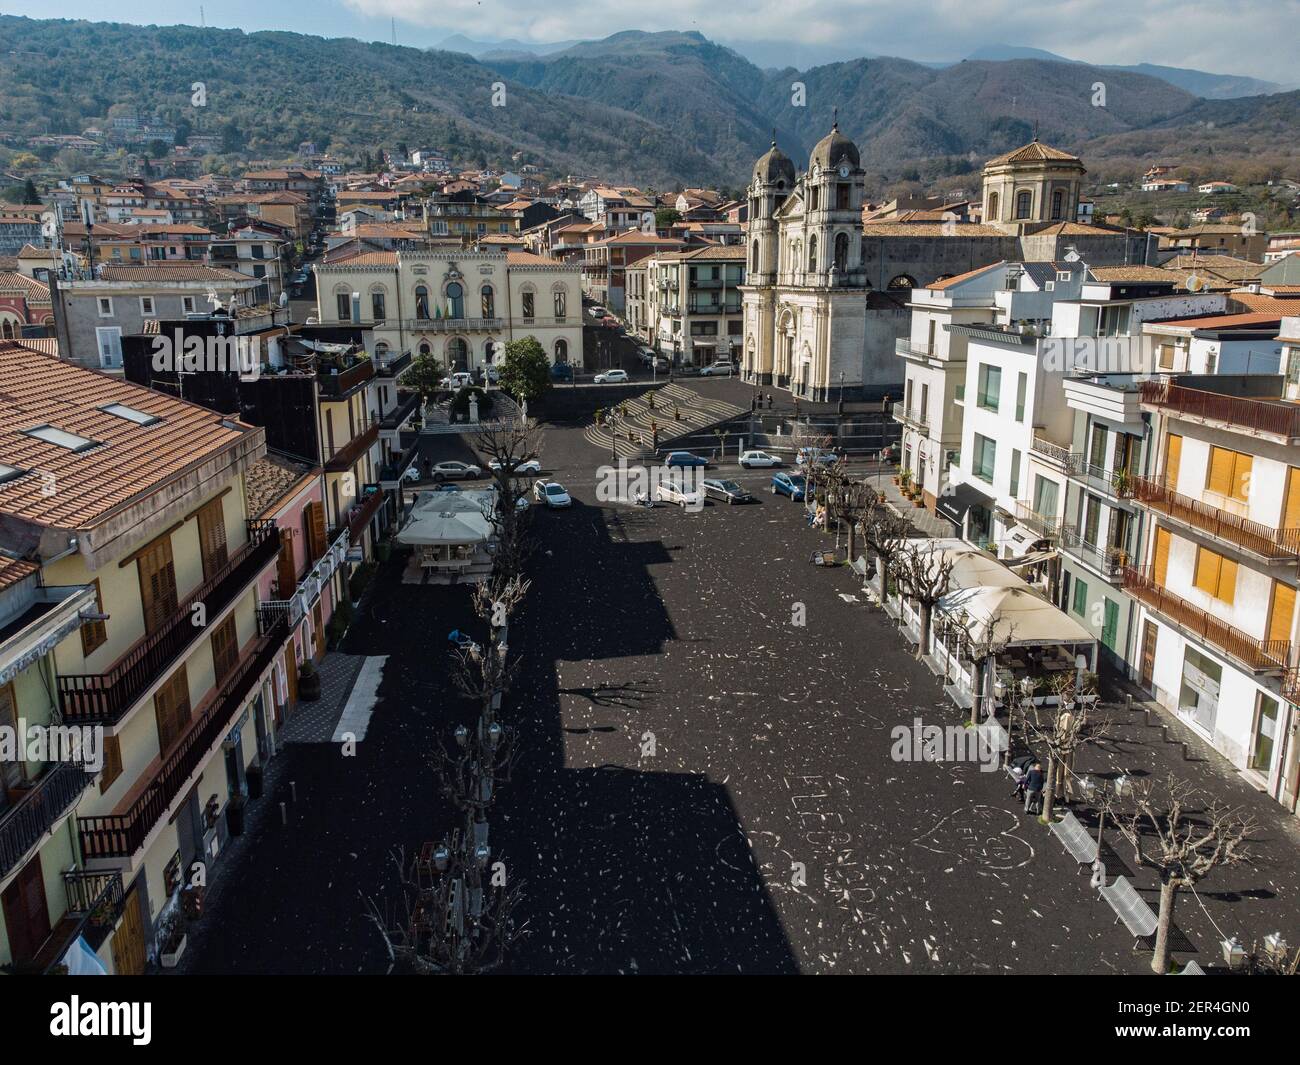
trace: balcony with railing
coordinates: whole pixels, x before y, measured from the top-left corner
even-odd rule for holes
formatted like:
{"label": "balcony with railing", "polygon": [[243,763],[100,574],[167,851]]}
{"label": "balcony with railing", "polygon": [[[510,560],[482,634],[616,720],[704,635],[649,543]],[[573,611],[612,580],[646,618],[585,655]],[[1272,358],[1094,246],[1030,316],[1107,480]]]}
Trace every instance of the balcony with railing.
{"label": "balcony with railing", "polygon": [[1035,431],[1032,438],[1030,448],[1032,452],[1063,470],[1070,468],[1077,456],[1068,446],[1060,444],[1048,438],[1039,431]]}
{"label": "balcony with railing", "polygon": [[415,318],[402,320],[404,328],[425,333],[492,332],[499,332],[503,327],[503,319],[498,317],[480,318]]}
{"label": "balcony with railing", "polygon": [[380,421],[372,421],[347,443],[335,447],[325,446],[324,469],[330,472],[345,472],[372,447],[378,440],[380,428]]}
{"label": "balcony with railing", "polygon": [[915,344],[908,338],[897,338],[895,344],[895,350],[896,354],[904,357],[925,358],[935,357],[936,353],[926,345]]}
{"label": "balcony with railing", "polygon": [[1059,537],[1061,530],[1061,519],[1054,517],[1040,514],[1034,510],[1030,501],[1024,500],[1016,500],[1013,514],[1016,520],[1038,534],[1041,539],[1055,539]]}
{"label": "balcony with railing", "polygon": [[1123,467],[1112,469],[1087,461],[1083,454],[1075,454],[1066,468],[1069,475],[1095,491],[1112,499],[1125,500],[1132,498],[1132,484],[1136,477],[1132,470]]}
{"label": "balcony with railing", "polygon": [[398,356],[392,356],[376,360],[374,366],[375,375],[386,378],[394,378],[401,374],[411,363],[413,359],[412,352],[408,351]]}
{"label": "balcony with railing", "polygon": [[259,636],[196,715],[187,732],[149,767],[119,813],[79,819],[82,850],[84,859],[128,858],[136,853],[144,844],[155,825],[170,812],[171,807],[232,726],[264,671],[272,664],[290,634],[287,612],[258,609]]}
{"label": "balcony with railing", "polygon": [[1200,390],[1162,381],[1143,381],[1141,387],[1141,403],[1173,416],[1226,425],[1234,429],[1273,437],[1289,443],[1300,441],[1300,405],[1271,397],[1240,396]]}
{"label": "balcony with railing", "polygon": [[1252,671],[1272,671],[1285,669],[1290,659],[1290,643],[1285,640],[1269,640],[1252,637],[1229,623],[1171,592],[1155,581],[1150,567],[1125,566],[1122,575],[1124,589],[1151,609],[1190,633],[1199,637]]}
{"label": "balcony with railing", "polygon": [[900,404],[894,404],[893,413],[894,420],[920,430],[928,430],[930,424],[927,412],[915,407],[905,407]]}
{"label": "balcony with railing", "polygon": [[360,541],[365,530],[384,502],[384,491],[379,483],[368,483],[363,486],[361,495],[349,510],[343,523],[349,534],[350,543],[354,545]]}
{"label": "balcony with railing", "polygon": [[25,789],[19,798],[0,813],[0,878],[6,876],[76,803],[82,792],[96,777],[76,762],[58,762],[51,765]]}
{"label": "balcony with railing", "polygon": [[321,395],[325,399],[346,397],[356,388],[372,378],[375,373],[374,363],[370,358],[360,359],[341,369],[336,367],[323,367],[316,373]]}
{"label": "balcony with railing", "polygon": [[1163,478],[1131,477],[1122,494],[1172,520],[1265,559],[1292,561],[1300,560],[1300,528],[1275,528],[1229,512],[1174,491],[1166,485]]}
{"label": "balcony with railing", "polygon": [[248,521],[248,541],[181,603],[159,630],[141,639],[104,673],[61,675],[58,680],[60,709],[65,723],[114,725],[132,708],[144,692],[199,640],[208,637],[207,629],[193,625],[192,607],[202,602],[209,623],[248,589],[266,567],[276,559],[280,549],[280,531],[273,520]]}
{"label": "balcony with railing", "polygon": [[1065,553],[1111,581],[1119,581],[1122,577],[1123,570],[1130,560],[1129,553],[1123,548],[1112,546],[1099,546],[1089,541],[1075,526],[1067,525],[1061,529],[1061,546]]}
{"label": "balcony with railing", "polygon": [[84,937],[91,950],[98,950],[110,934],[123,912],[125,897],[120,871],[90,871],[74,869],[63,872],[62,877],[65,900],[63,914],[55,924],[31,964],[32,971],[47,973],[53,972],[79,937]]}

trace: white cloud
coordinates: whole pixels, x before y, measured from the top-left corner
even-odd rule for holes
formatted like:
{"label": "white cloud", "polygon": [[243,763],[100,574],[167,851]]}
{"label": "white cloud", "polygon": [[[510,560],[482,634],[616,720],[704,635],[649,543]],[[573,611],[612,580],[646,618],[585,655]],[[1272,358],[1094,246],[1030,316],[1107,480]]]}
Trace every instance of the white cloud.
{"label": "white cloud", "polygon": [[512,38],[533,42],[599,38],[623,29],[700,31],[712,39],[783,41],[808,45],[830,45],[872,54],[900,55],[923,60],[957,60],[984,44],[1003,43],[1037,47],[1093,63],[1150,63],[1256,76],[1284,82],[1297,81],[1293,63],[1294,43],[1300,36],[1300,0],[1240,0],[1230,6],[1201,0],[1145,0],[1120,7],[1111,0],[1081,0],[1036,5],[1017,0],[936,0],[904,6],[893,0],[760,0],[756,3],[717,5],[691,0],[661,0],[651,5],[605,0],[558,6],[553,0],[343,0],[347,7],[360,14],[489,39]]}

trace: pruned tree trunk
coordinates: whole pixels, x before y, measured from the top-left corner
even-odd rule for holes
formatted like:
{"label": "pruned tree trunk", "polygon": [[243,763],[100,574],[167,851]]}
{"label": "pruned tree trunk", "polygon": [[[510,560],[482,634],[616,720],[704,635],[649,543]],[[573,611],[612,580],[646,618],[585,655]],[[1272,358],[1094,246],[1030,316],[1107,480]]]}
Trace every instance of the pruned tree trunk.
{"label": "pruned tree trunk", "polygon": [[1042,800],[1042,808],[1041,819],[1050,823],[1052,819],[1052,812],[1054,804],[1057,773],[1057,759],[1049,754],[1047,758],[1047,769]]}
{"label": "pruned tree trunk", "polygon": [[1176,885],[1172,877],[1162,879],[1161,885],[1160,903],[1156,936],[1151,966],[1154,972],[1162,974],[1167,973],[1169,958],[1169,935],[1171,928],[1176,896]]}
{"label": "pruned tree trunk", "polygon": [[918,605],[918,641],[915,656],[917,660],[921,659],[925,653],[931,624],[932,609],[928,602],[920,601]]}

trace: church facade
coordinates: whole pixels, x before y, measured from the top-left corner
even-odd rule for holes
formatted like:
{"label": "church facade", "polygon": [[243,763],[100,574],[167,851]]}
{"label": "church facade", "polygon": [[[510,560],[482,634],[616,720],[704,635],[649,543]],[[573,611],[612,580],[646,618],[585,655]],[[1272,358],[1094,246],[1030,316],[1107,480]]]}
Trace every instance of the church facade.
{"label": "church facade", "polygon": [[1149,252],[1147,234],[1075,222],[1085,168],[1078,158],[1035,141],[986,163],[983,173],[982,221],[895,221],[863,224],[865,176],[857,146],[835,126],[814,148],[803,175],[775,143],[756,163],[748,190],[748,271],[743,291],[743,377],[814,400],[899,394],[903,382],[894,344],[909,333],[909,290],[1000,261],[1059,261],[1071,256],[1093,266],[1145,264]]}

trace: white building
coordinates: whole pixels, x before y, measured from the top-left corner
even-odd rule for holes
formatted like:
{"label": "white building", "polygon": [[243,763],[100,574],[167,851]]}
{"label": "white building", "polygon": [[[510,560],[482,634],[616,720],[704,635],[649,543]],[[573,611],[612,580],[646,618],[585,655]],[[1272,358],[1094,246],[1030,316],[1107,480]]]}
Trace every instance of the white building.
{"label": "white building", "polygon": [[373,329],[377,352],[433,353],[448,370],[472,370],[492,365],[505,342],[526,336],[536,337],[553,363],[583,364],[583,334],[581,318],[581,267],[518,251],[466,251],[438,249],[428,251],[363,253],[338,262],[317,264],[318,321],[324,325],[351,323]]}

